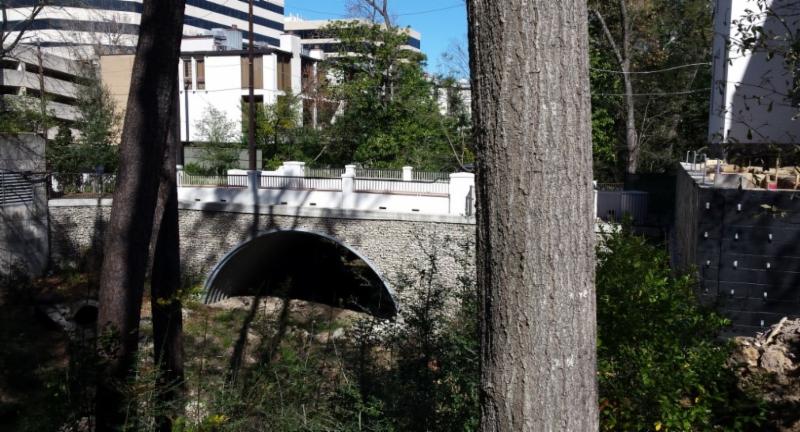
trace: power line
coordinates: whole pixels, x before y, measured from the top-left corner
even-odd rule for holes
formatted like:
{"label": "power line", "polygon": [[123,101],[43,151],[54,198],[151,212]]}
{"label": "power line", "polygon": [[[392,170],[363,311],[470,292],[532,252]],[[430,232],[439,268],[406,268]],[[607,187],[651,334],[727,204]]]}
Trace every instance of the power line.
{"label": "power line", "polygon": [[411,12],[407,13],[397,14],[397,16],[405,16],[420,15],[438,12],[449,10],[457,8],[461,8],[464,6],[461,4],[457,4],[446,7],[415,12]]}
{"label": "power line", "polygon": [[294,6],[296,7],[292,7],[292,9],[319,14],[323,15],[327,15],[345,18],[348,17],[346,14],[322,11],[305,8]]}
{"label": "power line", "polygon": [[590,68],[590,70],[595,71],[611,73],[624,74],[652,74],[670,71],[686,68],[700,66],[709,66],[712,64],[709,62],[700,63],[688,64],[666,68],[657,70],[643,71],[631,71],[627,72],[615,70],[602,69],[596,68]]}
{"label": "power line", "polygon": [[[700,89],[690,90],[686,91],[674,92],[650,93],[636,93],[630,95],[632,96],[664,96],[683,95],[701,92],[710,91],[712,88],[702,88]],[[595,93],[591,96],[627,96],[627,94],[623,93]]]}
{"label": "power line", "polygon": [[[418,11],[395,14],[399,17],[402,16],[410,16],[421,15],[445,11],[463,7],[463,4],[455,4],[450,6],[433,9]],[[321,11],[317,10],[299,7],[292,7],[292,9],[313,13],[338,17],[347,18],[351,18],[347,14],[343,14],[334,12]]]}

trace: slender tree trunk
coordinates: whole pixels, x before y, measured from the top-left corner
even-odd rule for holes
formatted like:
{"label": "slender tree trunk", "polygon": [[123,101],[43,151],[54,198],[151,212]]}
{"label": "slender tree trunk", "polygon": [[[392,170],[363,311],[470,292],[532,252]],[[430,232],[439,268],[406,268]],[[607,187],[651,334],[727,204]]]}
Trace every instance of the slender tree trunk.
{"label": "slender tree trunk", "polygon": [[138,346],[140,311],[160,177],[154,173],[160,172],[165,146],[171,133],[171,115],[177,79],[177,67],[183,23],[184,0],[144,0],[137,51],[132,73],[131,86],[120,147],[120,164],[114,201],[105,242],[105,255],[101,272],[98,349],[104,358],[97,391],[97,431],[117,431],[125,422],[126,409],[132,408],[132,398],[126,387],[133,374]]}
{"label": "slender tree trunk", "polygon": [[626,140],[628,155],[627,174],[636,174],[639,166],[640,152],[639,138],[636,123],[636,118],[635,99],[631,74],[631,24],[627,8],[626,0],[619,0],[620,13],[622,22],[623,52],[623,60],[621,64],[625,89],[626,113]]}
{"label": "slender tree trunk", "polygon": [[[636,118],[635,103],[632,84],[631,80],[627,72],[624,77],[626,108],[626,144],[628,153],[627,164],[627,174],[636,174],[639,166],[640,153],[639,138],[636,123]],[[624,69],[629,71],[629,68]]]}
{"label": "slender tree trunk", "polygon": [[157,372],[157,394],[160,407],[156,421],[159,431],[168,432],[172,431],[172,421],[184,412],[184,379],[182,321],[182,306],[179,294],[181,281],[179,227],[176,172],[177,154],[180,145],[178,93],[175,86],[173,101],[172,119],[172,130],[166,150],[162,171],[156,214],[156,227],[153,232],[157,234],[151,280],[151,306],[153,321],[154,349],[154,359]]}
{"label": "slender tree trunk", "polygon": [[478,150],[477,268],[481,302],[481,431],[566,431],[589,432],[599,429],[596,384],[593,201],[587,13],[586,0],[468,0],[475,137]]}
{"label": "slender tree trunk", "polygon": [[626,124],[626,145],[627,155],[626,174],[637,174],[640,156],[640,147],[639,136],[636,124],[635,96],[631,73],[631,35],[632,29],[627,7],[626,0],[618,0],[622,32],[622,48],[619,47],[599,10],[593,11],[600,23],[613,52],[617,59],[623,76]]}

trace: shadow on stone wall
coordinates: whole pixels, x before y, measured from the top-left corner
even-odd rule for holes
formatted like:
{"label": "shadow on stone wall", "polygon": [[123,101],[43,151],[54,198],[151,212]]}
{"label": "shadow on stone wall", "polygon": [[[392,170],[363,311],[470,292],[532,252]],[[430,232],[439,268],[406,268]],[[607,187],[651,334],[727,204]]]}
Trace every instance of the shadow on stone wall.
{"label": "shadow on stone wall", "polygon": [[[90,273],[98,273],[102,263],[104,242],[111,209],[107,201],[95,200],[80,200],[85,202],[81,205],[67,206],[63,204],[69,200],[52,200],[49,208],[51,249],[50,257],[52,265],[56,268],[69,267],[88,271]],[[89,205],[89,201],[94,203]]]}
{"label": "shadow on stone wall", "polygon": [[45,163],[44,156],[44,141],[38,136],[31,134],[0,135],[0,273],[8,272],[15,267],[23,269],[30,275],[40,275],[46,270],[48,263],[48,231]]}
{"label": "shadow on stone wall", "polygon": [[[285,206],[246,206],[217,202],[203,203],[181,203],[180,218],[180,240],[183,279],[196,282],[210,281],[210,275],[222,272],[226,255],[243,248],[253,239],[288,232],[279,240],[264,243],[242,263],[235,264],[236,272],[224,271],[236,276],[235,286],[228,284],[224,290],[226,296],[253,295],[262,281],[271,280],[275,286],[288,276],[288,268],[308,281],[296,297],[311,300],[326,297],[313,291],[312,285],[326,282],[324,270],[329,272],[326,280],[353,283],[367,279],[372,281],[372,291],[360,291],[361,300],[391,292],[391,286],[398,273],[428,259],[430,252],[424,245],[428,243],[443,245],[447,237],[474,242],[475,228],[472,224],[428,221],[422,219],[385,217],[360,220],[340,210],[314,208],[303,202],[301,206],[289,208]],[[50,205],[53,260],[56,265],[82,266],[100,269],[106,226],[110,212],[110,202],[99,200],[52,200]],[[448,253],[439,261],[440,269],[454,281],[462,266],[451,258]],[[342,306],[337,299],[352,297],[352,290],[346,296],[327,296],[332,306]],[[354,274],[353,269],[366,270],[360,274]],[[342,274],[344,268],[351,274]]]}

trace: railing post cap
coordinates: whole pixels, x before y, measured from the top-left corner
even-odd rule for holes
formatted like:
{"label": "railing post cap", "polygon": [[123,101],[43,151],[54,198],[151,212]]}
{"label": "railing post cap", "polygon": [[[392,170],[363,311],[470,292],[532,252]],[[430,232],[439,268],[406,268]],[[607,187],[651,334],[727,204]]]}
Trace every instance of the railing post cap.
{"label": "railing post cap", "polygon": [[182,171],[184,170],[184,166],[180,164],[177,164],[176,166],[176,170],[178,171]]}

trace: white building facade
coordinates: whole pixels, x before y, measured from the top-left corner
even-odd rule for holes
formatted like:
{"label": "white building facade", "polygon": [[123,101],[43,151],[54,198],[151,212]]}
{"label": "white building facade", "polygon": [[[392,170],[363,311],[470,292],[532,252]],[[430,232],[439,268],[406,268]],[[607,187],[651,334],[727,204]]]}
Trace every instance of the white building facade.
{"label": "white building facade", "polygon": [[[96,54],[98,48],[105,52],[115,52],[134,49],[136,45],[142,9],[142,0],[48,0],[47,4],[35,18],[23,36],[23,43],[40,43],[42,47],[61,56],[86,57]],[[248,2],[239,0],[186,0],[184,35],[203,35],[215,28],[238,28],[244,30],[244,39],[248,40]],[[257,45],[280,47],[280,36],[284,31],[284,0],[254,0],[254,40]],[[34,4],[41,2],[33,0],[15,0],[6,2],[7,22],[6,28],[13,28],[29,18]]]}
{"label": "white building facade", "polygon": [[[713,144],[794,144],[800,142],[800,121],[794,119],[800,113],[797,96],[793,96],[793,90],[798,84],[780,54],[781,48],[773,50],[761,48],[753,50],[742,50],[741,41],[744,36],[738,30],[738,23],[751,25],[742,18],[755,12],[753,25],[763,26],[767,36],[787,37],[787,31],[796,32],[800,29],[800,15],[797,2],[793,0],[767,0],[775,16],[765,11],[759,14],[758,0],[716,0],[713,53],[713,79],[708,141]],[[777,46],[786,43],[773,38],[769,43]]]}
{"label": "white building facade", "polygon": [[[183,41],[179,66],[179,78],[182,85],[180,93],[181,127],[181,140],[185,142],[203,141],[196,127],[197,122],[203,118],[210,106],[220,110],[229,120],[242,121],[242,109],[248,101],[248,66],[246,50],[217,51],[213,47],[213,38],[188,38]],[[316,75],[316,64],[319,59],[319,54],[314,57],[302,50],[299,38],[291,35],[281,35],[278,47],[260,48],[256,50],[254,65],[254,91],[256,103],[268,105],[275,103],[279,97],[290,93],[301,97],[309,79]],[[298,118],[302,114],[298,106]]]}

